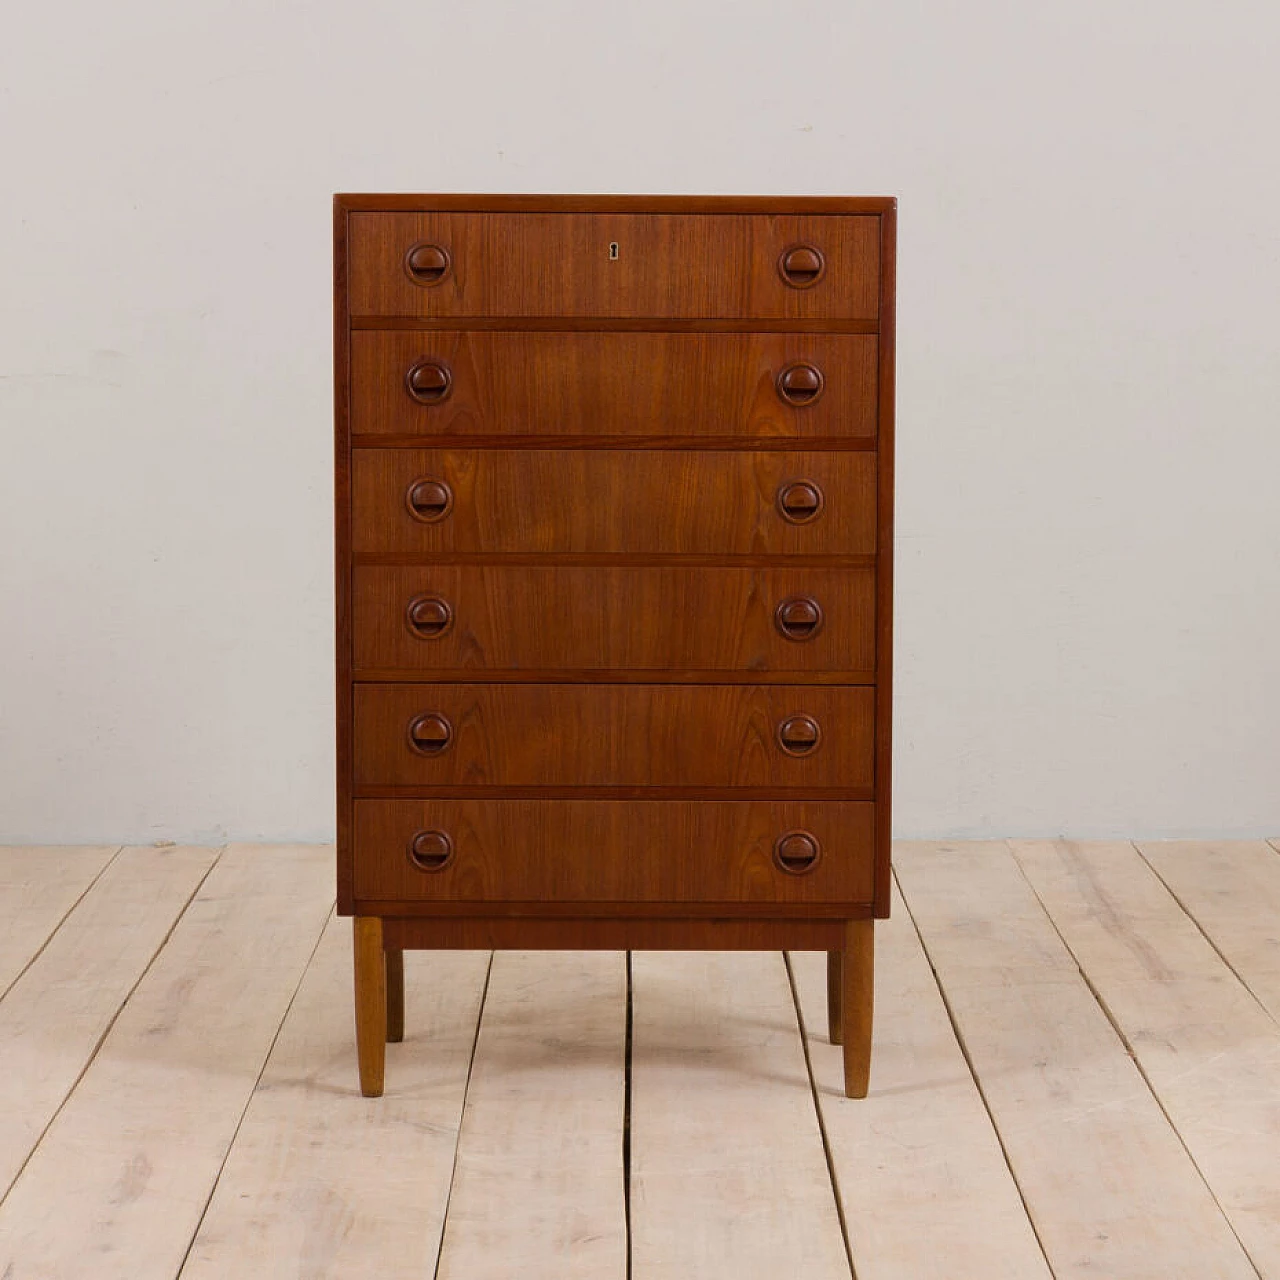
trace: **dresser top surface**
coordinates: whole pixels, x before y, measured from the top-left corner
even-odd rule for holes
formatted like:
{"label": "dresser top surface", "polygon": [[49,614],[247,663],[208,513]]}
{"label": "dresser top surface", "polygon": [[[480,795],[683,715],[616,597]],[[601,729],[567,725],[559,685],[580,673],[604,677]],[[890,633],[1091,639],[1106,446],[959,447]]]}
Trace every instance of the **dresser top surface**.
{"label": "dresser top surface", "polygon": [[594,213],[598,212],[643,213],[765,214],[783,213],[844,215],[857,214],[877,215],[896,212],[897,198],[888,196],[705,195],[533,194],[469,194],[337,193],[334,197],[334,210],[353,212],[402,212],[425,211],[463,212]]}

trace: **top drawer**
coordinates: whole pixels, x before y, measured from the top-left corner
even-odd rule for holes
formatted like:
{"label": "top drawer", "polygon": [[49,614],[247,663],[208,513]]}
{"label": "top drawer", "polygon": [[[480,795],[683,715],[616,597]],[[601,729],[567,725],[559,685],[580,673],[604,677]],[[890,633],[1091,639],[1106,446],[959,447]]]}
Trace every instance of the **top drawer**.
{"label": "top drawer", "polygon": [[611,213],[352,212],[349,216],[349,310],[351,315],[561,317],[741,318],[767,320],[876,320],[878,312],[880,218],[875,215],[661,214]]}

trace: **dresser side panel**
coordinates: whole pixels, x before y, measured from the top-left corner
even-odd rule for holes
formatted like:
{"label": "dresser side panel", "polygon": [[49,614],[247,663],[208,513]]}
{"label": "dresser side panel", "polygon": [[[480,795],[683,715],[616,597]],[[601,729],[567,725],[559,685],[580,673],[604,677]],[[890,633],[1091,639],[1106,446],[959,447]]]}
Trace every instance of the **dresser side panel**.
{"label": "dresser side panel", "polygon": [[877,446],[878,478],[877,511],[876,640],[875,892],[873,905],[876,917],[889,916],[891,895],[893,653],[893,593],[895,457],[895,369],[897,200],[881,214],[879,377]]}
{"label": "dresser side panel", "polygon": [[352,810],[353,730],[351,604],[350,401],[350,344],[347,306],[348,208],[342,196],[334,197],[333,288],[334,359],[334,529],[336,766],[335,770],[337,906],[340,915],[354,913],[354,868]]}

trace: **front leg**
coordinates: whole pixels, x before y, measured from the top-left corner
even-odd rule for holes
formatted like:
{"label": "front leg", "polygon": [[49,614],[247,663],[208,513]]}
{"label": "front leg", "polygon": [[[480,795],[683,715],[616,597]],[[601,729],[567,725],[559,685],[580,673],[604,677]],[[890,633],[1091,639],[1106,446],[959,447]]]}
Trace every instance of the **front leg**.
{"label": "front leg", "polygon": [[357,917],[353,922],[355,1010],[358,1062],[361,1093],[367,1097],[379,1097],[384,1092],[385,1040],[387,1032],[387,980],[381,917]]}
{"label": "front leg", "polygon": [[871,1050],[874,985],[874,920],[846,921],[841,984],[841,1003],[845,1092],[849,1098],[865,1098],[868,1094]]}

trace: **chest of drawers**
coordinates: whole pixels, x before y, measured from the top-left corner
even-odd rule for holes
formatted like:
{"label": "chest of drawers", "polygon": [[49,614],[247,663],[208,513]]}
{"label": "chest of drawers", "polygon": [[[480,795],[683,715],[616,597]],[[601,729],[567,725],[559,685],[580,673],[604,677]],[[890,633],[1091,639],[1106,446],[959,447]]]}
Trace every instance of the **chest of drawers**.
{"label": "chest of drawers", "polygon": [[338,907],[354,919],[356,1024],[362,1092],[382,1093],[385,1042],[403,1035],[403,950],[432,947],[814,949],[828,952],[829,1034],[843,1044],[847,1093],[865,1096],[869,1067],[874,919],[889,913],[894,265],[896,204],[892,199],[337,195],[335,212],[335,306]]}

